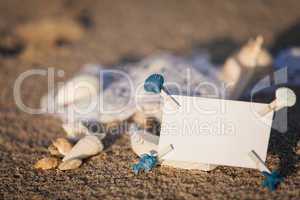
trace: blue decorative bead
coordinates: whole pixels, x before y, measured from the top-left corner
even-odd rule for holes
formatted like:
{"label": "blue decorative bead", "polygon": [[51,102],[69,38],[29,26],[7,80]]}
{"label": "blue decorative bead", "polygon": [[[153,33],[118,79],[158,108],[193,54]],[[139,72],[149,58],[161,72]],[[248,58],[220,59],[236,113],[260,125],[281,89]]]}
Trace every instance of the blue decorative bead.
{"label": "blue decorative bead", "polygon": [[164,79],[162,75],[158,74],[154,74],[150,75],[145,81],[144,86],[145,91],[149,92],[160,93],[160,92],[162,88],[164,83]]}
{"label": "blue decorative bead", "polygon": [[155,156],[151,154],[142,154],[138,164],[133,165],[133,171],[136,175],[137,174],[141,171],[144,170],[145,172],[149,172],[151,170],[157,165],[158,161],[157,156]]}
{"label": "blue decorative bead", "polygon": [[267,187],[270,191],[274,191],[280,183],[281,182],[283,181],[283,177],[279,175],[279,173],[275,171],[271,173],[269,173],[265,171],[264,171],[261,173],[265,176],[265,180],[262,182],[262,186],[265,187]]}

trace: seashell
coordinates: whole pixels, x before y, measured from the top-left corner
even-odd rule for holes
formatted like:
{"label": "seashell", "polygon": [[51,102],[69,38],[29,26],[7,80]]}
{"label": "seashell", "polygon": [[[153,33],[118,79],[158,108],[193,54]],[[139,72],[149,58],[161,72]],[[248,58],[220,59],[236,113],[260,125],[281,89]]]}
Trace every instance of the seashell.
{"label": "seashell", "polygon": [[257,58],[257,66],[260,67],[264,67],[271,66],[273,62],[273,59],[270,53],[265,49],[261,49],[261,50],[258,55]]}
{"label": "seashell", "polygon": [[76,169],[80,167],[82,163],[82,160],[80,159],[71,159],[66,161],[65,161],[61,163],[58,167],[58,169],[63,171],[65,170],[69,170]]}
{"label": "seashell", "polygon": [[42,169],[44,170],[56,168],[58,164],[58,159],[53,157],[48,157],[44,158],[36,162],[37,163],[33,166],[37,169]]}
{"label": "seashell", "polygon": [[240,49],[240,51],[228,58],[225,62],[221,76],[221,78],[227,82],[228,83],[235,83],[241,78],[242,72],[242,68],[246,67],[247,68],[252,68],[257,66],[257,60],[259,60],[260,65],[266,64],[265,65],[269,64],[269,59],[271,59],[271,57],[266,51],[262,49],[263,38],[261,36],[257,36],[256,40],[249,40],[247,44]]}
{"label": "seashell", "polygon": [[236,58],[240,63],[242,65],[245,67],[256,67],[256,61],[258,56],[261,51],[263,42],[263,40],[262,36],[258,36],[255,40],[251,39],[249,40],[247,44],[242,47],[238,53],[237,52]]}
{"label": "seashell", "polygon": [[242,69],[240,65],[232,58],[228,58],[230,59],[227,59],[224,65],[223,70],[221,75],[223,80],[232,87],[238,82],[240,78],[242,73]]}
{"label": "seashell", "polygon": [[63,161],[65,161],[73,159],[82,159],[90,157],[97,154],[101,151],[103,150],[103,145],[100,139],[95,135],[87,135],[78,141],[74,146],[69,153],[67,153],[63,159]]}
{"label": "seashell", "polygon": [[72,147],[72,145],[67,139],[63,138],[59,138],[57,139],[53,142],[53,146],[57,148],[58,152],[62,155],[66,155],[67,153],[71,151]]}
{"label": "seashell", "polygon": [[228,86],[230,99],[235,99],[239,97],[244,89],[248,86],[255,76],[256,73],[258,72],[257,69],[266,71],[267,68],[271,66],[272,62],[272,58],[270,54],[266,50],[262,48],[263,40],[262,36],[258,36],[255,40],[249,40],[247,44],[242,47],[238,52],[227,59],[224,64],[222,72],[220,73],[220,77]]}
{"label": "seashell", "polygon": [[55,102],[58,107],[65,106],[67,106],[83,100],[84,99],[89,99],[97,95],[100,89],[99,79],[95,76],[86,74],[82,74],[84,75],[77,76],[73,78],[69,81],[62,87],[59,89],[57,94],[55,98]]}
{"label": "seashell", "polygon": [[61,154],[56,147],[52,144],[48,147],[48,149],[49,153],[54,156],[61,156]]}
{"label": "seashell", "polygon": [[263,38],[262,36],[258,36],[255,40],[249,40],[247,44],[243,47],[241,49],[237,54],[237,58],[241,64],[245,67],[265,67],[270,66],[272,63],[272,57],[270,53],[265,49],[262,47],[263,43]]}
{"label": "seashell", "polygon": [[106,136],[105,132],[105,128],[103,124],[102,124],[96,120],[83,120],[83,121],[71,123],[66,123],[62,125],[64,130],[66,131],[69,139],[73,140],[77,140],[85,136],[85,135],[94,134],[94,135],[97,134],[98,138],[102,139]]}

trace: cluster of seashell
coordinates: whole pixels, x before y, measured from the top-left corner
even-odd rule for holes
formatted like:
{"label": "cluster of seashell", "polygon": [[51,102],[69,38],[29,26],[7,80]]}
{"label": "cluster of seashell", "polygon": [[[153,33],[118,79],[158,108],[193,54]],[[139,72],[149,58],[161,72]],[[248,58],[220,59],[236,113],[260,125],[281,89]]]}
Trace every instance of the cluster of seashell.
{"label": "cluster of seashell", "polygon": [[73,146],[71,142],[64,138],[59,138],[52,142],[52,143],[48,148],[49,152],[51,155],[50,157],[46,157],[38,161],[34,166],[37,169],[43,169],[45,170],[50,169],[54,169],[58,167],[59,170],[69,170],[78,168],[82,165],[82,160],[90,157],[96,155],[102,151],[104,147],[101,140],[105,137],[105,133],[99,132],[99,130],[92,127],[98,126],[98,122],[87,123],[86,130],[86,134]]}

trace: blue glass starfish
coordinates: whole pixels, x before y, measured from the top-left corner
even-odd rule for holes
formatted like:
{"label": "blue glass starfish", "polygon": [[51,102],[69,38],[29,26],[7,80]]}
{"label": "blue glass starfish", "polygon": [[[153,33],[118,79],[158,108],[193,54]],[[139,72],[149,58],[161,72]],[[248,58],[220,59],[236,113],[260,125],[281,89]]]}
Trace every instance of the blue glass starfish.
{"label": "blue glass starfish", "polygon": [[269,173],[265,171],[264,171],[261,173],[265,176],[265,180],[262,182],[262,186],[264,187],[267,187],[270,191],[274,191],[280,183],[281,182],[283,181],[283,177],[282,176],[281,177],[279,173],[275,171],[271,173]]}
{"label": "blue glass starfish", "polygon": [[146,79],[144,83],[144,87],[145,91],[150,92],[156,93],[160,93],[161,90],[163,86],[164,80],[163,76],[159,74],[153,74],[151,75]]}
{"label": "blue glass starfish", "polygon": [[157,164],[158,163],[158,159],[156,155],[153,154],[155,153],[152,153],[148,154],[142,154],[140,159],[139,162],[139,163],[133,165],[133,172],[136,174],[143,170],[146,172],[148,172],[154,168]]}

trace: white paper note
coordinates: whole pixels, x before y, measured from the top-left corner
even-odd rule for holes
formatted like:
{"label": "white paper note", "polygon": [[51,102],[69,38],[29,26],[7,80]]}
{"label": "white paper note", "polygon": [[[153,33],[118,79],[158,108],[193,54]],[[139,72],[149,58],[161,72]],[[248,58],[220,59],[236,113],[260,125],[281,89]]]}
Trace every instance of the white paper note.
{"label": "white paper note", "polygon": [[247,154],[253,149],[265,162],[266,157],[273,116],[273,111],[262,118],[258,113],[265,108],[268,104],[259,103],[236,101],[184,96],[180,96],[174,95],[174,97],[181,105],[180,109],[176,110],[169,105],[170,103],[166,100],[163,110],[163,116],[159,144],[159,149],[171,144],[174,146],[174,150],[165,156],[164,159],[169,160],[194,162],[241,167],[254,168],[258,167]]}

